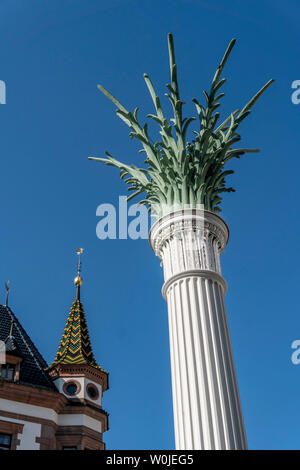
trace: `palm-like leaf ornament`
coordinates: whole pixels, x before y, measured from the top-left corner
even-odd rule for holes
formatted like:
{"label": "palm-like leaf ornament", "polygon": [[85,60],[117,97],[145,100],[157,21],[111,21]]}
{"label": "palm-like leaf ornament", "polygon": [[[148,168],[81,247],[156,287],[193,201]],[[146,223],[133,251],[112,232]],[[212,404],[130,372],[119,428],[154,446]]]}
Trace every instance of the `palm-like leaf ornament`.
{"label": "palm-like leaf ornament", "polygon": [[238,109],[231,113],[221,124],[217,125],[221,114],[217,110],[220,105],[219,101],[225,94],[219,92],[227,79],[221,77],[225,65],[235,43],[235,38],[230,42],[222,60],[215,73],[209,93],[204,90],[206,105],[201,105],[194,97],[193,101],[199,118],[200,128],[194,132],[195,137],[191,142],[187,141],[187,131],[195,117],[183,118],[182,113],[183,102],[180,98],[177,76],[173,38],[169,33],[168,38],[171,84],[167,85],[168,92],[166,95],[171,104],[174,116],[169,121],[164,115],[160,100],[148,75],[144,73],[144,78],[154,104],[156,114],[150,114],[146,116],[157,122],[160,128],[161,139],[153,144],[149,136],[147,124],[140,125],[138,119],[138,107],[133,113],[129,111],[101,85],[97,86],[117,107],[117,115],[131,128],[130,137],[139,139],[143,147],[141,151],[146,153],[145,168],[139,168],[134,165],[127,165],[115,159],[106,151],[107,158],[88,157],[91,159],[102,162],[120,169],[120,175],[129,186],[129,191],[133,191],[128,200],[145,193],[145,197],[138,203],[147,205],[153,214],[160,217],[174,210],[187,207],[192,208],[202,205],[205,209],[214,212],[220,212],[221,193],[234,191],[234,189],[225,185],[225,177],[234,172],[230,170],[224,170],[226,163],[233,158],[238,158],[243,154],[260,151],[256,149],[240,148],[234,150],[233,145],[241,139],[237,130],[242,121],[249,115],[254,104],[271,84],[273,80],[267,82],[242,109]]}

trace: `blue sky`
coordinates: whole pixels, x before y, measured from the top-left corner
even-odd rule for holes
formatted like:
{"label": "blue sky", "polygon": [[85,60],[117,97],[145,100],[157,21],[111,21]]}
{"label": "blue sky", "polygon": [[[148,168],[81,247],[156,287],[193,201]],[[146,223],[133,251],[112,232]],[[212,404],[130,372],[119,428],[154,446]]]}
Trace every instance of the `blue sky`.
{"label": "blue sky", "polygon": [[174,449],[167,317],[165,301],[161,297],[162,271],[146,240],[99,240],[96,236],[96,207],[103,202],[117,204],[119,195],[127,194],[116,170],[86,160],[89,155],[103,156],[106,149],[125,162],[139,162],[138,145],[128,139],[128,128],[115,116],[114,107],[95,87],[100,82],[130,108],[140,107],[142,117],[154,110],[143,79],[143,72],[149,73],[161,96],[169,79],[167,33],[174,33],[181,93],[187,103],[186,115],[195,115],[191,99],[206,90],[230,38],[238,39],[224,74],[227,79],[223,109],[224,115],[245,103],[271,77],[276,82],[265,94],[241,128],[243,146],[260,148],[262,153],[247,156],[231,164],[236,173],[228,179],[238,192],[224,197],[222,215],[230,227],[230,241],[222,258],[223,274],[229,285],[226,302],[249,445],[251,449],[300,449],[300,410],[299,405],[300,367],[291,363],[291,342],[300,337],[298,238],[299,234],[299,152],[300,106],[291,103],[291,83],[300,78],[299,1],[253,0],[209,1],[187,0],[84,0],[0,0],[0,78],[7,84],[7,104],[0,106],[1,137],[0,142],[1,168],[0,202],[1,228],[0,299],[4,300],[4,282],[10,278],[12,287],[10,305],[47,360],[53,360],[74,294],[73,280],[76,262],[75,249],[84,246],[82,295],[96,358],[110,374],[110,390],[104,395],[104,406],[110,414],[110,429],[104,437],[109,449]]}

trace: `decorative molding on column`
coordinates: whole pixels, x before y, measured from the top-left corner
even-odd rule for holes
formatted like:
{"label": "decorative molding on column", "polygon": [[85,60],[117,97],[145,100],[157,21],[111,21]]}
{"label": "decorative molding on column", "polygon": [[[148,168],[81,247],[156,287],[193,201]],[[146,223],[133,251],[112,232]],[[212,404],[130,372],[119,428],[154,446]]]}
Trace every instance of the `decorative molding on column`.
{"label": "decorative molding on column", "polygon": [[163,262],[165,281],[176,274],[191,270],[201,270],[212,271],[221,275],[220,254],[224,249],[229,237],[229,230],[227,224],[218,216],[211,212],[200,209],[187,209],[177,211],[169,214],[161,218],[152,226],[149,236],[149,241],[152,248],[155,253]]}
{"label": "decorative molding on column", "polygon": [[167,300],[167,292],[169,287],[174,283],[185,278],[205,278],[205,279],[209,278],[214,281],[218,282],[221,286],[223,290],[223,295],[225,295],[227,291],[227,284],[224,278],[216,272],[208,270],[189,270],[182,273],[176,274],[167,280],[164,284],[162,288],[162,294],[165,300]]}
{"label": "decorative molding on column", "polygon": [[160,258],[160,250],[165,240],[179,232],[186,229],[202,230],[205,228],[211,235],[215,235],[218,240],[221,251],[225,248],[229,238],[229,228],[223,219],[214,213],[200,209],[186,209],[173,212],[161,218],[153,224],[149,234],[150,244],[156,255]]}

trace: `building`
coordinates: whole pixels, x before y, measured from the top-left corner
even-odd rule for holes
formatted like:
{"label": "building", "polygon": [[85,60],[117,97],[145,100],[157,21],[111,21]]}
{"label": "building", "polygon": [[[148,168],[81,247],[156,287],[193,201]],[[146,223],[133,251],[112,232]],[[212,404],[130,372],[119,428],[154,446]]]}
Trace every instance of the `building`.
{"label": "building", "polygon": [[80,296],[80,288],[82,284],[79,258],[77,275],[74,281],[76,288],[76,295],[70,311],[54,362],[49,367],[44,359],[8,305],[0,305],[0,337],[6,353],[6,358],[0,366],[0,450],[104,450],[103,434],[108,428],[108,414],[102,409],[102,397],[108,386],[108,373],[98,365],[93,354],[84,311]]}

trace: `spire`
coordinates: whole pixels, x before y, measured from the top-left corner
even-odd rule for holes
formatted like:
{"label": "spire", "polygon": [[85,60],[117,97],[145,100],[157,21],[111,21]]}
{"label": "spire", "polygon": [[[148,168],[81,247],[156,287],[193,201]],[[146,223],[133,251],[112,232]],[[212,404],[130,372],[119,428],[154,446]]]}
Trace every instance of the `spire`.
{"label": "spire", "polygon": [[80,256],[84,250],[81,248],[77,250],[78,257],[78,262],[77,275],[74,280],[74,284],[76,285],[76,297],[72,305],[54,362],[50,367],[60,364],[86,364],[101,369],[94,357],[89,336],[86,319],[85,316],[83,306],[80,300],[80,287],[82,284]]}

